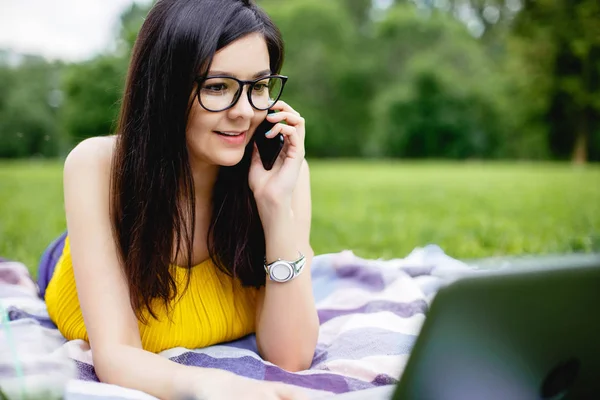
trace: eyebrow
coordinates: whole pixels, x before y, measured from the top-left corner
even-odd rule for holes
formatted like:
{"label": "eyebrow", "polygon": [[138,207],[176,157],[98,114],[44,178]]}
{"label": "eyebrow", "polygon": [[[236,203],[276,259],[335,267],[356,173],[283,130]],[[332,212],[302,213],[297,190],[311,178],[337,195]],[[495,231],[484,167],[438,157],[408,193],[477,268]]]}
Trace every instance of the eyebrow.
{"label": "eyebrow", "polygon": [[[235,77],[235,74],[232,74],[228,72],[224,71],[210,70],[208,76],[220,75],[233,76]],[[270,75],[272,74],[271,70],[264,70],[254,74],[252,78],[257,78]]]}

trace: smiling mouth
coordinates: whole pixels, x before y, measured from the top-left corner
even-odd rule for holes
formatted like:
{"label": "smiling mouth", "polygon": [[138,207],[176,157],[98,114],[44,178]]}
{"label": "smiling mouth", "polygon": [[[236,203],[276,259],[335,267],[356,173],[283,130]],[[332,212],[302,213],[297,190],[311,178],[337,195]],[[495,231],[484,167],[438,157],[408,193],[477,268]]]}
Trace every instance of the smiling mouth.
{"label": "smiling mouth", "polygon": [[232,137],[238,137],[243,135],[247,132],[246,131],[240,132],[229,132],[215,131],[215,133],[216,133],[223,136]]}

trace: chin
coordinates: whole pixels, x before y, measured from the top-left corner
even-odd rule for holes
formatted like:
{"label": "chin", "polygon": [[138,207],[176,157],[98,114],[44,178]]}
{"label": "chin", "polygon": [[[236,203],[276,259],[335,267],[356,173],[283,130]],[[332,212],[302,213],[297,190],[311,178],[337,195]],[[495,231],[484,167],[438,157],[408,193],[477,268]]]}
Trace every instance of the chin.
{"label": "chin", "polygon": [[213,158],[213,162],[219,166],[228,167],[234,166],[238,164],[242,161],[244,155],[244,151],[223,151],[222,153]]}

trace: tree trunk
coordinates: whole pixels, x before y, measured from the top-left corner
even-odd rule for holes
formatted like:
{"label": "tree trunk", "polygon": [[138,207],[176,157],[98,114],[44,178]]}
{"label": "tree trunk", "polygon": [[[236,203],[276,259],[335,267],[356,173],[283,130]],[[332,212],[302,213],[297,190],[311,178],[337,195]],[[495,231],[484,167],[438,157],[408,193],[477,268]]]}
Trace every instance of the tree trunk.
{"label": "tree trunk", "polygon": [[584,113],[581,117],[579,126],[575,134],[576,135],[575,140],[574,148],[572,156],[572,162],[577,165],[582,165],[586,163],[588,158],[588,113]]}

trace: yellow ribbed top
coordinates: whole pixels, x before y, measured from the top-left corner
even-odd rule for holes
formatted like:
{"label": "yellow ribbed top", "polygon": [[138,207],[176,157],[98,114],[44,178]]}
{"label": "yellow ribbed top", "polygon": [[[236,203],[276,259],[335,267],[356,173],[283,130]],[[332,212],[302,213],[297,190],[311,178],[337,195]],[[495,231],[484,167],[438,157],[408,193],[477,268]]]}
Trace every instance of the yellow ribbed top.
{"label": "yellow ribbed top", "polygon": [[[154,319],[146,312],[147,324],[138,323],[143,349],[156,353],[175,347],[182,347],[191,349],[204,347],[237,339],[255,331],[256,288],[243,288],[239,280],[227,276],[219,270],[208,260],[192,268],[189,287],[184,293],[178,292],[179,299],[171,308],[171,322],[166,314],[164,306],[157,302],[153,303],[153,309],[159,320]],[[81,339],[89,341],[84,323],[77,294],[70,251],[69,237],[66,238],[64,249],[46,291],[46,302],[49,316],[67,340]],[[185,283],[186,270],[175,265],[172,269],[176,282]]]}

